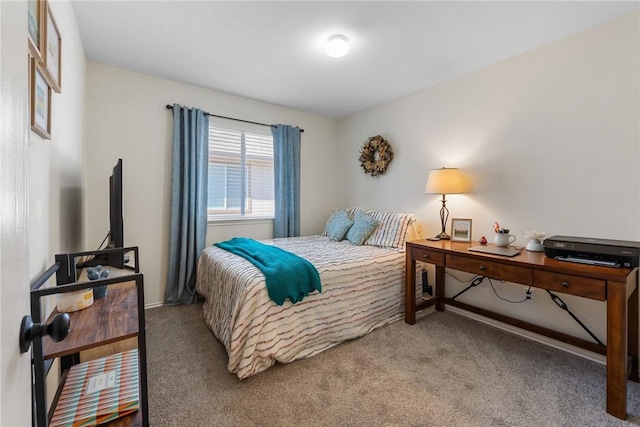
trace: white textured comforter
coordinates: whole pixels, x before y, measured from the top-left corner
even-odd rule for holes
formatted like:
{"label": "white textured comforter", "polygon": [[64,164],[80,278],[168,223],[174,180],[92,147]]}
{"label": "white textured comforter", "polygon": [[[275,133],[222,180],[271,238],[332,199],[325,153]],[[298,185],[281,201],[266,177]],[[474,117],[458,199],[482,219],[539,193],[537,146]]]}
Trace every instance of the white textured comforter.
{"label": "white textured comforter", "polygon": [[275,245],[309,260],[318,270],[322,283],[322,293],[314,292],[294,305],[288,300],[280,307],[269,298],[263,274],[245,259],[213,246],[206,248],[199,259],[196,290],[206,298],[203,308],[205,321],[214,334],[225,346],[229,357],[228,370],[242,379],[263,371],[277,362],[285,363],[312,356],[344,341],[362,336],[377,328],[399,319],[404,312],[405,260],[404,251],[367,246],[355,246],[347,241],[335,242],[322,235],[262,241]]}

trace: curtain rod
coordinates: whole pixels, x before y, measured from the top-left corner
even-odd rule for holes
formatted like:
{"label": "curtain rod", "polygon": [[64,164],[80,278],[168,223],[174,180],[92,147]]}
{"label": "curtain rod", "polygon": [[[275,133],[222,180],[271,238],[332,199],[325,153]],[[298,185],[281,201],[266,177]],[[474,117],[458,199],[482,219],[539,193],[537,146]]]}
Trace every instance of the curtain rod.
{"label": "curtain rod", "polygon": [[[207,113],[206,114],[206,115],[220,118],[232,120],[247,123],[271,127],[276,127],[278,126],[274,125],[267,124],[251,121],[235,118]],[[168,109],[173,109],[172,105],[167,104],[166,107]],[[304,129],[300,129],[300,133],[304,132]]]}

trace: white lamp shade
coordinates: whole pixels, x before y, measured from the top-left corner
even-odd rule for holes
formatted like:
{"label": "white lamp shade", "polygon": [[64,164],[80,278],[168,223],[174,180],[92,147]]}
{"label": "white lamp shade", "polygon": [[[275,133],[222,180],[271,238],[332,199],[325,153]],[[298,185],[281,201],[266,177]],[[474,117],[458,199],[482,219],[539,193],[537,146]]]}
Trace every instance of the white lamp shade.
{"label": "white lamp shade", "polygon": [[328,55],[332,57],[337,58],[344,56],[349,52],[350,48],[347,37],[343,35],[331,35],[327,40],[325,47],[325,51]]}
{"label": "white lamp shade", "polygon": [[425,193],[430,194],[459,194],[464,192],[464,185],[462,177],[457,168],[442,168],[440,169],[430,170],[425,189]]}

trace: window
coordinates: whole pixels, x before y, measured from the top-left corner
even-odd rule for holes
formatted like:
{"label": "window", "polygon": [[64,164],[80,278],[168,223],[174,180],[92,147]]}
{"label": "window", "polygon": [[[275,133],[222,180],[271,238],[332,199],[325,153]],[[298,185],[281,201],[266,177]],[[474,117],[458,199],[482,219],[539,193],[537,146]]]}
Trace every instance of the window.
{"label": "window", "polygon": [[208,192],[208,220],[274,218],[274,187],[273,142],[270,128],[242,124],[238,125],[230,121],[211,117],[209,129]]}

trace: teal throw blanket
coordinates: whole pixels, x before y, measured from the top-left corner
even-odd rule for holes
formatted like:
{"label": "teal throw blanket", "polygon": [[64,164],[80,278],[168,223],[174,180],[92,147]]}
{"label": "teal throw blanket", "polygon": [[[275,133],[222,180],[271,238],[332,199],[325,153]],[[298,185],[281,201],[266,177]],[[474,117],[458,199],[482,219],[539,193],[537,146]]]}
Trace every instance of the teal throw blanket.
{"label": "teal throw blanket", "polygon": [[252,239],[236,237],[230,240],[214,244],[214,245],[244,258],[261,270],[265,277],[269,297],[278,305],[282,305],[288,297],[294,303],[300,301],[314,290],[322,291],[320,278],[317,269],[307,260],[275,246],[263,244]]}

